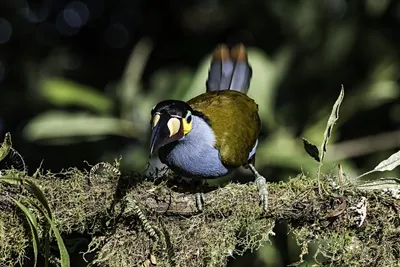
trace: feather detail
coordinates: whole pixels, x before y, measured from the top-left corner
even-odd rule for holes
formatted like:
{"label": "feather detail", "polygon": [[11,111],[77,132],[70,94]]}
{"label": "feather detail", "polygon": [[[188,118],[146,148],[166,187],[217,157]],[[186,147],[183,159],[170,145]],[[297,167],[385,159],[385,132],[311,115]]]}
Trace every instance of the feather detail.
{"label": "feather detail", "polygon": [[206,123],[208,122],[216,138],[215,147],[220,153],[220,158],[225,166],[237,167],[246,164],[250,156],[254,155],[256,151],[252,151],[258,139],[261,128],[261,123],[258,114],[258,107],[254,100],[242,93],[232,90],[222,90],[224,91],[207,92],[192,99],[187,102],[197,113],[204,114],[199,118],[207,117]]}
{"label": "feather detail", "polygon": [[247,54],[245,46],[242,44],[238,44],[229,51],[228,46],[220,44],[214,51],[213,58],[210,67],[208,77],[206,84],[207,92],[226,90],[232,90],[241,92],[246,94],[249,88],[250,82],[252,75],[252,69],[248,62]]}

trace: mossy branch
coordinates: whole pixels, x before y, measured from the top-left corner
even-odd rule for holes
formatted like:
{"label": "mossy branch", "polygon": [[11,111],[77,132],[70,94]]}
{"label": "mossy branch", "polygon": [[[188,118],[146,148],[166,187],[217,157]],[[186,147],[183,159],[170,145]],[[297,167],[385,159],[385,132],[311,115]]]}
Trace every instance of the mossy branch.
{"label": "mossy branch", "polygon": [[[93,262],[103,266],[137,266],[141,264],[149,266],[157,261],[157,266],[224,266],[230,256],[258,248],[269,240],[275,224],[280,221],[286,221],[305,252],[309,242],[320,241],[318,253],[324,256],[326,262],[339,266],[396,266],[399,262],[398,241],[400,237],[399,201],[397,196],[377,191],[361,191],[344,181],[339,185],[335,177],[324,176],[320,181],[325,189],[319,194],[318,179],[301,175],[286,182],[269,184],[269,213],[264,213],[260,205],[256,185],[232,184],[204,193],[205,205],[202,213],[197,212],[194,195],[179,191],[184,189],[160,177],[154,182],[140,175],[126,175],[119,178],[115,175],[99,176],[89,179],[89,173],[72,169],[60,174],[48,173],[22,179],[30,179],[42,189],[53,211],[55,222],[66,243],[72,238],[69,234],[81,233],[92,236],[88,250],[83,256],[94,256]],[[10,201],[0,201],[0,257],[6,265],[15,265],[29,255],[30,236],[21,214]],[[0,184],[0,198],[7,199],[8,194],[18,198],[21,194],[30,197],[28,193],[6,184]],[[11,171],[2,175],[25,175]],[[67,246],[72,253],[72,246]]]}

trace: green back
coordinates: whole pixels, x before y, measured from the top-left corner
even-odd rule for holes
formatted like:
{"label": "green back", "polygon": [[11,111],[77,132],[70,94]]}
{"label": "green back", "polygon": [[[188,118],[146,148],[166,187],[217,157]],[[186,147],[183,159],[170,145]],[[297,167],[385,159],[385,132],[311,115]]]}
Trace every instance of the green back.
{"label": "green back", "polygon": [[194,110],[199,111],[209,118],[213,130],[216,136],[216,142],[215,146],[220,152],[221,159],[224,165],[235,167],[241,166],[247,163],[249,154],[259,136],[261,125],[258,113],[258,107],[254,100],[250,98],[245,94],[237,91],[229,90],[223,90],[204,93],[192,99],[187,102]]}

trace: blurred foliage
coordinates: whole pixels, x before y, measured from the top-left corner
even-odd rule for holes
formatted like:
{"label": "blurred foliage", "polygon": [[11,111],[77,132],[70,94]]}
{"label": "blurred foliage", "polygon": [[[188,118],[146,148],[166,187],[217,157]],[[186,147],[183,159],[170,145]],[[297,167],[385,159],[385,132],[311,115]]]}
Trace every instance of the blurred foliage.
{"label": "blurred foliage", "polygon": [[[10,170],[3,170],[5,173],[0,172],[1,192],[1,196],[5,205],[12,203],[19,208],[27,221],[31,232],[32,245],[34,254],[33,265],[37,266],[39,251],[41,240],[44,240],[45,259],[45,266],[48,266],[50,259],[49,250],[50,252],[50,236],[52,232],[56,240],[60,255],[60,267],[70,267],[70,261],[69,255],[63,240],[55,223],[53,213],[48,201],[45,196],[42,190],[32,181],[23,177],[26,173],[24,168],[19,174],[17,169]],[[17,262],[23,262],[23,254],[24,248],[21,248],[19,243],[16,248],[10,239],[15,237],[11,235],[12,231],[7,232],[2,229],[0,238],[3,242],[0,254],[3,261],[8,262],[5,264],[11,264]],[[10,154],[15,153],[19,154],[12,148],[11,133],[6,133],[4,140],[1,144],[0,149],[0,162],[4,162]],[[19,190],[7,189],[7,185],[19,187]],[[20,250],[19,254],[14,256],[13,261],[12,252]],[[28,192],[28,195],[22,193],[25,191]],[[3,207],[4,210],[10,207]],[[2,224],[6,221],[1,220]]]}
{"label": "blurred foliage", "polygon": [[[400,4],[395,0],[375,1],[315,0],[293,1],[238,0],[174,1],[45,1],[34,2],[5,0],[0,3],[0,132],[12,132],[15,148],[23,155],[28,166],[33,170],[43,161],[43,167],[55,171],[73,166],[86,167],[82,162],[110,161],[122,155],[121,167],[123,171],[143,171],[148,160],[147,147],[150,109],[159,101],[168,98],[187,100],[203,92],[211,53],[218,42],[234,43],[243,42],[249,47],[249,58],[254,71],[249,95],[258,102],[263,125],[263,130],[257,153],[257,166],[272,181],[284,180],[301,172],[316,174],[315,161],[305,153],[302,141],[303,136],[312,144],[321,143],[327,120],[342,83],[346,93],[323,167],[324,172],[336,172],[335,166],[340,162],[345,173],[354,177],[374,168],[376,164],[395,152],[400,145],[400,90],[399,86],[400,66],[399,50]],[[245,256],[232,261],[232,266],[241,266],[241,261],[252,261],[254,266],[284,266],[296,260],[291,237],[279,234],[274,243],[278,248],[265,247],[257,253],[257,259]],[[245,181],[252,179],[248,171],[240,170],[231,179]],[[399,177],[399,170],[393,170],[389,175]],[[160,166],[156,159],[152,159],[152,165]],[[285,233],[284,225],[279,232]]]}

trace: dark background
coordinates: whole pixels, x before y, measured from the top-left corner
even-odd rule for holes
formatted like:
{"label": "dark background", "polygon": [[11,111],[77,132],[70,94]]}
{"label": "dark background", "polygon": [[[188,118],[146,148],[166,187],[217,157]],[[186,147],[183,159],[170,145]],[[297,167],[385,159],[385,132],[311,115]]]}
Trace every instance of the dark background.
{"label": "dark background", "polygon": [[[263,128],[257,163],[260,171],[272,181],[284,180],[301,172],[315,173],[316,163],[303,152],[301,136],[319,145],[322,141],[326,120],[343,84],[346,91],[338,123],[331,139],[324,171],[328,173],[336,172],[335,167],[340,161],[349,177],[353,177],[372,168],[400,148],[400,91],[399,87],[400,5],[397,1],[375,1],[313,0],[295,1],[237,0],[113,1],[97,0],[81,1],[51,0],[44,1],[0,0],[0,134],[11,131],[14,146],[22,155],[31,173],[40,166],[55,171],[74,166],[84,168],[102,160],[112,161],[122,155],[121,165],[124,171],[142,171],[146,167],[149,118],[151,107],[159,101],[168,98],[187,100],[203,91],[211,52],[218,43],[223,42],[233,45],[242,41],[249,49],[249,58],[254,70],[250,94],[260,106]],[[277,228],[278,235],[273,242],[274,246],[267,246],[254,254],[232,260],[230,266],[284,266],[297,260],[298,250],[283,225]],[[239,171],[235,176],[236,180],[248,180],[252,177],[245,171]],[[390,175],[399,177],[399,171],[393,171]]]}

